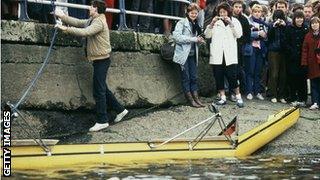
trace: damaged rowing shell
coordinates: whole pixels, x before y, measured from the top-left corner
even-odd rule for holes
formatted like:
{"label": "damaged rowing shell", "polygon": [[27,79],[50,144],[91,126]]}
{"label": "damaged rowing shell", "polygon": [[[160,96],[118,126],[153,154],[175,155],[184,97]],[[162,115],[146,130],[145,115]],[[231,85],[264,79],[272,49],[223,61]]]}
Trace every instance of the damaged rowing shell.
{"label": "damaged rowing shell", "polygon": [[10,149],[12,153],[12,166],[13,170],[24,169],[62,168],[72,165],[87,165],[100,163],[115,164],[125,164],[147,162],[160,162],[171,159],[195,159],[212,158],[235,157],[241,157],[248,156],[274,139],[296,123],[300,115],[300,110],[293,107],[279,112],[273,115],[270,115],[266,122],[241,135],[234,137],[236,143],[232,143],[227,136],[222,136],[208,137],[201,140],[195,147],[191,148],[190,143],[193,139],[176,139],[158,147],[164,140],[158,140],[147,142],[123,142],[96,144],[53,145],[58,142],[54,140],[44,140],[44,142],[50,149],[50,153],[46,152],[40,146],[35,143],[31,144],[24,141],[13,142],[13,146]]}

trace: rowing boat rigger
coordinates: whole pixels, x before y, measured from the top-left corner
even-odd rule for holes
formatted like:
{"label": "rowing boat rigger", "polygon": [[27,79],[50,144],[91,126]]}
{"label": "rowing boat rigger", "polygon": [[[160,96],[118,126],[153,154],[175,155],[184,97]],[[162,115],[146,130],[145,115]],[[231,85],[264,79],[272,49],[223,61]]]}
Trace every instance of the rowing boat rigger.
{"label": "rowing boat rigger", "polygon": [[[220,136],[210,137],[205,137],[207,131],[212,127],[213,123],[217,121],[221,123],[219,119],[221,113],[215,112],[213,116],[204,121],[209,123],[204,132],[200,133],[195,139],[177,139],[183,132],[172,138],[165,141],[161,140],[146,142],[126,142],[95,144],[56,145],[57,140],[43,140],[49,150],[47,151],[35,143],[31,144],[29,141],[21,140],[14,142],[11,148],[12,156],[12,170],[26,169],[61,168],[76,164],[92,164],[96,163],[119,164],[123,164],[135,162],[157,162],[169,159],[192,159],[211,158],[234,157],[239,157],[248,156],[274,139],[296,123],[300,114],[299,108],[290,108],[268,117],[266,122],[241,135],[235,137],[226,132],[231,126],[225,126]],[[203,121],[197,125],[205,123]]]}

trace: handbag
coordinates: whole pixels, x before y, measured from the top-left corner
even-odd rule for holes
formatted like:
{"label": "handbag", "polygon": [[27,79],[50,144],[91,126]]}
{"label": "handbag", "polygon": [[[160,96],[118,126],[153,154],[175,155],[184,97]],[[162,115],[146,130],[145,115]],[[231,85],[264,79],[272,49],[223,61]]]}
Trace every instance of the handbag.
{"label": "handbag", "polygon": [[175,48],[175,42],[172,40],[168,42],[163,44],[160,49],[160,54],[163,60],[170,61],[174,60],[173,59]]}

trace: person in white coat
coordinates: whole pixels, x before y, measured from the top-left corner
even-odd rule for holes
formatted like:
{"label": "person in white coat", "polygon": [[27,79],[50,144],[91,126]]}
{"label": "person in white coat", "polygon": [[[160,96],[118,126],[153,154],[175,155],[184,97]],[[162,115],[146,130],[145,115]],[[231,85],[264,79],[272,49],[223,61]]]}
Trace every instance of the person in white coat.
{"label": "person in white coat", "polygon": [[240,22],[236,18],[232,17],[232,13],[230,5],[226,3],[220,3],[217,8],[217,13],[218,15],[213,18],[211,22],[206,28],[204,33],[207,38],[211,38],[210,51],[210,59],[209,64],[213,65],[213,72],[216,82],[217,89],[220,95],[220,100],[214,104],[221,105],[226,105],[226,98],[224,86],[224,80],[226,76],[229,84],[230,91],[233,89],[236,95],[237,103],[238,107],[243,107],[244,105],[239,89],[239,83],[237,77],[237,66],[238,62],[237,43],[237,39],[242,36],[242,28]]}

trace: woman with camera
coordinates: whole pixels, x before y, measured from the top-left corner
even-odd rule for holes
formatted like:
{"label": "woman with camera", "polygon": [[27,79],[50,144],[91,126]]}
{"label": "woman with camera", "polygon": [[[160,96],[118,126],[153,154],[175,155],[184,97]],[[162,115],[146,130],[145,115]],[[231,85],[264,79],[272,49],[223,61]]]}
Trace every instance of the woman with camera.
{"label": "woman with camera", "polygon": [[230,91],[233,89],[236,95],[237,103],[238,107],[243,107],[244,105],[240,92],[239,87],[237,76],[238,55],[237,50],[237,39],[242,36],[242,28],[240,22],[236,18],[232,17],[232,11],[230,5],[227,3],[222,3],[217,6],[217,10],[218,16],[215,16],[207,27],[204,33],[207,38],[211,38],[210,51],[210,64],[213,65],[213,72],[216,82],[216,86],[220,96],[220,100],[214,104],[221,105],[226,105],[226,98],[224,84],[224,80],[226,76],[229,84]]}
{"label": "woman with camera", "polygon": [[319,31],[320,27],[320,19],[317,17],[313,17],[310,21],[310,30],[307,34],[304,39],[302,50],[302,52],[301,65],[305,67],[307,70],[307,76],[309,80],[310,78],[311,84],[311,95],[312,103],[313,103],[310,108],[311,110],[318,109],[319,109],[320,101],[320,35]]}
{"label": "woman with camera", "polygon": [[204,107],[204,104],[200,100],[198,94],[197,75],[198,53],[198,43],[204,43],[204,39],[200,35],[202,34],[200,26],[198,25],[197,18],[199,11],[199,6],[195,3],[191,3],[187,8],[187,18],[180,20],[177,24],[173,33],[173,37],[176,43],[173,60],[175,63],[179,64],[181,69],[182,87],[185,94],[186,98],[191,106],[199,108],[200,107]]}
{"label": "woman with camera", "polygon": [[267,37],[268,37],[268,51],[269,69],[268,88],[271,94],[271,102],[276,103],[279,99],[281,103],[287,103],[285,99],[287,94],[286,88],[287,80],[286,60],[285,57],[285,33],[287,24],[285,15],[282,10],[277,9],[274,12],[272,17],[273,21],[269,26]]}

